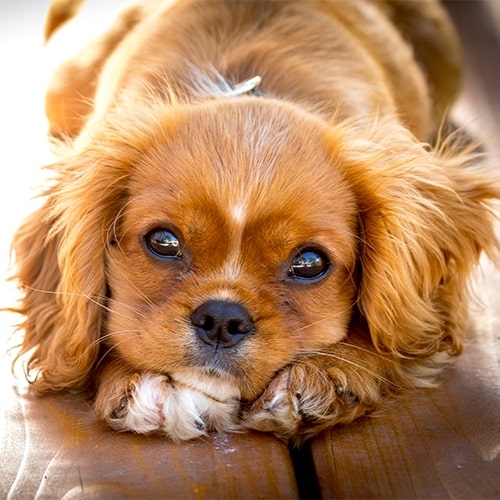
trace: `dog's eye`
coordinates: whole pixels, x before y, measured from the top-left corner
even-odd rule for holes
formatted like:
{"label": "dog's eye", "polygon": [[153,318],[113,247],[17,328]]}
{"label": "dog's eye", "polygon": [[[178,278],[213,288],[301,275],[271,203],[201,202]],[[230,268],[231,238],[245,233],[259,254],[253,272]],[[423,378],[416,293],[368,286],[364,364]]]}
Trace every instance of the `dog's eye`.
{"label": "dog's eye", "polygon": [[314,281],[324,276],[327,272],[331,265],[325,254],[319,250],[310,248],[303,249],[295,255],[287,272],[287,276],[292,279],[308,281]]}
{"label": "dog's eye", "polygon": [[182,253],[181,245],[179,239],[169,230],[161,228],[157,228],[146,234],[144,238],[147,248],[154,256],[162,258],[177,258],[181,257]]}

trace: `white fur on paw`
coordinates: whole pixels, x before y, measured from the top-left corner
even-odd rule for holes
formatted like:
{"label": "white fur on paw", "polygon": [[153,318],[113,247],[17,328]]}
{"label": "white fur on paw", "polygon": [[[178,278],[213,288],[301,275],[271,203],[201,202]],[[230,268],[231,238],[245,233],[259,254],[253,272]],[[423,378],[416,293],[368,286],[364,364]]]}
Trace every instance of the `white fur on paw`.
{"label": "white fur on paw", "polygon": [[116,430],[140,433],[160,432],[175,441],[188,440],[202,436],[213,430],[236,430],[237,426],[235,422],[239,407],[237,399],[232,398],[226,401],[218,400],[206,393],[184,384],[167,376],[149,373],[145,373],[132,380],[128,390],[120,400],[120,404],[106,420]]}

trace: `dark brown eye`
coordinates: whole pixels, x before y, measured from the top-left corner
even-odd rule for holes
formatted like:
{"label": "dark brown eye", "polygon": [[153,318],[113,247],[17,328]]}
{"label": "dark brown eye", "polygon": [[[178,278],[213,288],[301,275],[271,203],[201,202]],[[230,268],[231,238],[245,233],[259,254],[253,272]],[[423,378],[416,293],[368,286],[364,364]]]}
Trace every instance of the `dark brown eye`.
{"label": "dark brown eye", "polygon": [[148,251],[154,256],[160,258],[180,258],[182,255],[181,245],[179,239],[169,230],[161,228],[157,228],[146,234],[144,238]]}
{"label": "dark brown eye", "polygon": [[295,255],[287,272],[287,276],[290,278],[301,281],[314,281],[319,279],[325,275],[329,269],[331,265],[325,254],[319,250],[311,248],[304,248]]}

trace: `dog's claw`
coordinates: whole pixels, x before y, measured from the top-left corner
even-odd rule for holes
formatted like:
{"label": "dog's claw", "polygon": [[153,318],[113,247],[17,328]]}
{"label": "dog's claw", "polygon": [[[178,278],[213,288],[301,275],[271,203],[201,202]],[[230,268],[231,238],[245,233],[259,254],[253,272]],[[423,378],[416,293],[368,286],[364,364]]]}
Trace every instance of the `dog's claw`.
{"label": "dog's claw", "polygon": [[127,393],[127,395],[122,396],[119,401],[117,406],[114,407],[111,414],[111,418],[114,419],[118,419],[123,418],[126,414],[130,397]]}

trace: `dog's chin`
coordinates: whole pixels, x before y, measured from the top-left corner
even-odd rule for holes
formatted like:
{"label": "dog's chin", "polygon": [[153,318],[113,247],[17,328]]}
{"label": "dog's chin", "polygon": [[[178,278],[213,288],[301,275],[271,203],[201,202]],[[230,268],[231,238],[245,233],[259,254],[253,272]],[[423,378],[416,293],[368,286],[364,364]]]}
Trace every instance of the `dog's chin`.
{"label": "dog's chin", "polygon": [[189,388],[197,391],[219,402],[229,402],[239,400],[241,396],[241,392],[236,378],[226,372],[209,368],[190,368],[179,371],[176,371],[169,374],[171,379],[178,385],[183,385]]}

